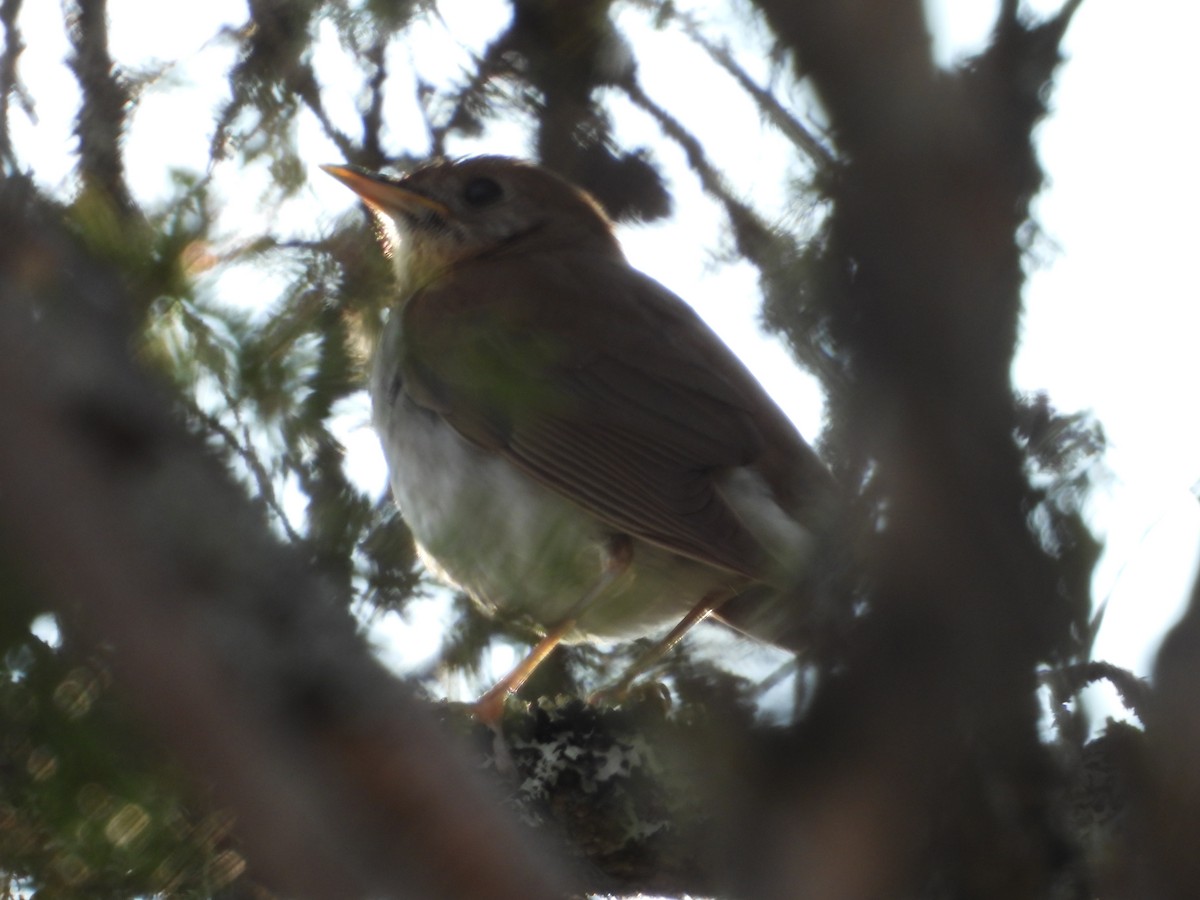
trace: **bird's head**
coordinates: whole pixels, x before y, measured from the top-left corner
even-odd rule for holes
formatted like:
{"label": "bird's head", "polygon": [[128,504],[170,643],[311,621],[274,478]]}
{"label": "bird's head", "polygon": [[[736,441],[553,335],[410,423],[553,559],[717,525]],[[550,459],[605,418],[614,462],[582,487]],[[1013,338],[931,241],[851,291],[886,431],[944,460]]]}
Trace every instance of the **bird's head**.
{"label": "bird's head", "polygon": [[396,178],[349,166],[322,166],[324,170],[355,191],[375,214],[403,285],[414,290],[455,266],[487,254],[576,251],[621,255],[610,221],[592,197],[543,167],[506,157],[488,156],[435,162]]}

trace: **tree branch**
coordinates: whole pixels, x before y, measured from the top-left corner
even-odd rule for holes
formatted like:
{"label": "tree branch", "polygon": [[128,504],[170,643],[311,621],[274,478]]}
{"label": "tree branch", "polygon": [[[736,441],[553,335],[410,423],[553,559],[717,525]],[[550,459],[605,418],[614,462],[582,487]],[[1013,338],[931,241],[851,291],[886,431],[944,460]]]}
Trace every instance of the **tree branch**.
{"label": "tree branch", "polygon": [[1038,735],[1037,662],[1069,658],[1078,612],[1060,597],[1054,564],[1040,548],[1026,518],[1038,497],[1025,480],[1010,375],[1023,279],[1017,235],[1041,177],[1030,139],[1045,87],[1058,60],[1033,27],[1007,31],[971,69],[953,74],[936,70],[920,3],[883,0],[845,3],[757,1],[772,29],[795,53],[795,74],[811,78],[825,105],[842,168],[835,187],[822,280],[835,338],[852,378],[845,414],[856,452],[871,463],[864,526],[868,613],[852,642],[844,673],[820,690],[801,731],[825,750],[806,757],[790,789],[764,788],[763,800],[781,804],[779,828],[810,849],[800,864],[798,884],[839,886],[837,896],[924,895],[935,884],[952,894],[985,898],[1048,896],[1061,878],[1068,840],[1050,805],[1058,779]]}
{"label": "tree branch", "polygon": [[7,438],[0,444],[0,528],[29,580],[42,588],[68,620],[82,619],[94,639],[112,644],[118,682],[136,710],[201,784],[215,784],[219,798],[237,811],[239,833],[257,875],[281,892],[298,897],[561,897],[567,882],[564,872],[521,837],[420,707],[373,659],[342,605],[331,600],[293,551],[274,542],[244,496],[194,437],[181,428],[164,396],[127,358],[121,289],[51,223],[51,213],[20,196],[11,179],[0,203],[0,231],[11,236],[0,248],[0,425]]}
{"label": "tree branch", "polygon": [[9,117],[11,99],[15,98],[32,117],[32,103],[17,74],[18,61],[26,46],[22,36],[18,21],[22,0],[4,0],[0,5],[0,25],[3,29],[5,42],[3,55],[0,59],[0,165],[15,171],[17,163],[11,141]]}
{"label": "tree branch", "polygon": [[68,31],[73,49],[69,64],[80,85],[82,100],[75,131],[79,140],[80,172],[84,186],[102,190],[120,212],[127,214],[135,209],[126,182],[120,145],[132,97],[108,51],[107,0],[71,0],[68,16]]}

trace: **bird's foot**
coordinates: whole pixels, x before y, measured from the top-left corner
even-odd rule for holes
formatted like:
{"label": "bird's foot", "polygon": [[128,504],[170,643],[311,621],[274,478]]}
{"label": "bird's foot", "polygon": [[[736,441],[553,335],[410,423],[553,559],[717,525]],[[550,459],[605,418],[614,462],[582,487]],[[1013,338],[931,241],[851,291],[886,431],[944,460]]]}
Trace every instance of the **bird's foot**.
{"label": "bird's foot", "polygon": [[509,698],[515,695],[506,682],[502,681],[484,694],[474,703],[470,707],[471,713],[475,720],[487,726],[497,733],[501,732],[501,725]]}

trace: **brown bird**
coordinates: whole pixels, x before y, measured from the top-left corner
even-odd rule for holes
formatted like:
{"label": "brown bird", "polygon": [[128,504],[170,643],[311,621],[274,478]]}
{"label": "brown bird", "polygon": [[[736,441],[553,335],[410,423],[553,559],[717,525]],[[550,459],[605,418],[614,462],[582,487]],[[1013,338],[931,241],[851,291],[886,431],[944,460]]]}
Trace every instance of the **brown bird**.
{"label": "brown bird", "polygon": [[591,196],[544,168],[506,157],[439,161],[397,179],[347,166],[323,167],[358,194],[374,212],[395,265],[399,295],[376,350],[370,384],[374,420],[388,461],[392,490],[430,570],[489,608],[529,616],[547,635],[527,660],[479,701],[477,715],[494,723],[505,701],[558,641],[637,638],[675,623],[659,652],[725,602],[731,624],[768,641],[787,644],[803,612],[789,589],[807,568],[835,495],[831,477],[797,430],[738,359],[683,300],[627,263],[607,217]]}

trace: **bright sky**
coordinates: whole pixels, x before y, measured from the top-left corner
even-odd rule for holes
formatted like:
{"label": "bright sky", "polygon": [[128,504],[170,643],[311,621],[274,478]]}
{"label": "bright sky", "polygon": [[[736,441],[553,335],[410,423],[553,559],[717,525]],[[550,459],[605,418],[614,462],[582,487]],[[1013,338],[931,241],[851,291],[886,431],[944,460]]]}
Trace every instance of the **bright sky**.
{"label": "bright sky", "polygon": [[[1090,506],[1093,525],[1109,542],[1096,578],[1096,595],[1110,601],[1096,656],[1146,674],[1157,637],[1175,615],[1193,576],[1200,539],[1200,508],[1193,490],[1200,477],[1200,417],[1194,413],[1200,377],[1200,291],[1194,274],[1200,183],[1195,162],[1200,59],[1192,46],[1200,27],[1200,7],[1168,0],[1145,0],[1133,7],[1104,0],[1086,0],[1069,30],[1051,118],[1040,129],[1040,149],[1052,183],[1037,205],[1041,225],[1058,248],[1031,278],[1016,380],[1021,389],[1046,390],[1058,409],[1094,409],[1109,437],[1108,478]],[[207,163],[210,111],[224,94],[224,72],[233,59],[227,45],[200,45],[221,23],[240,24],[246,15],[242,0],[179,4],[110,0],[113,54],[125,67],[149,66],[151,58],[182,59],[167,90],[152,90],[142,97],[127,144],[131,184],[140,199],[163,196],[169,164],[202,172]],[[714,265],[721,223],[682,164],[682,157],[640,114],[617,114],[618,131],[627,142],[649,144],[666,164],[676,192],[678,215],[669,224],[624,230],[622,237],[633,262],[690,300],[753,369],[810,437],[820,430],[821,399],[812,383],[797,378],[784,350],[756,330],[756,280],[748,265]],[[655,98],[697,131],[716,160],[735,174],[738,187],[773,212],[787,149],[737,100],[737,90],[718,78],[698,91],[694,73],[708,68],[698,50],[676,37],[651,33],[631,10],[621,20],[634,39],[655,45],[640,55],[642,82]],[[38,105],[36,125],[14,110],[13,129],[17,150],[47,187],[70,188],[70,123],[78,96],[73,78],[62,63],[67,51],[58,3],[25,3],[20,17],[27,45],[20,73]],[[997,5],[989,0],[928,0],[943,63],[981,46]],[[444,3],[445,19],[458,43],[477,48],[506,20],[504,5],[460,0]],[[266,175],[224,166],[216,183],[226,199],[226,223],[253,222]],[[453,75],[466,60],[436,25],[425,38],[398,52],[393,72],[409,57],[432,76]],[[354,203],[348,191],[314,172],[313,191],[292,209],[299,228],[329,220]],[[382,484],[381,459],[360,405],[347,411],[347,441],[355,469],[371,484]],[[223,277],[215,290],[266,306],[279,290],[269,276],[244,266]],[[401,88],[386,113],[394,146],[420,150],[404,140],[424,134]],[[339,159],[313,126],[301,130],[302,153],[314,165]],[[487,145],[468,148],[522,154],[526,147],[518,126],[493,132]],[[326,79],[337,77],[338,54],[321,51],[317,62]],[[353,99],[348,93],[332,112],[352,130]],[[735,22],[726,27],[706,9],[713,35],[736,34]],[[742,62],[765,82],[766,62],[750,54]]]}

